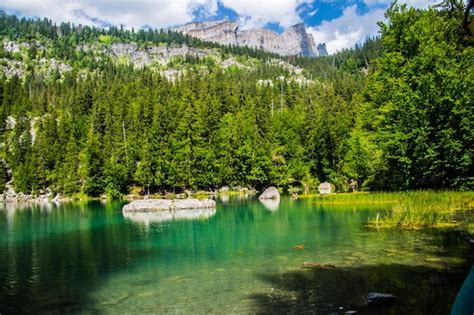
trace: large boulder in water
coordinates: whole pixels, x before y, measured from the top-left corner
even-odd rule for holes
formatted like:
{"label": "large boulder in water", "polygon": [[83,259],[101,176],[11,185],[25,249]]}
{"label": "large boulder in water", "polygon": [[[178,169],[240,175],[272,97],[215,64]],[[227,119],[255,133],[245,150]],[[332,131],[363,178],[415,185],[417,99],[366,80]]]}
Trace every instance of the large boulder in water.
{"label": "large boulder in water", "polygon": [[265,190],[259,197],[260,200],[269,199],[280,199],[280,195],[277,188],[273,186],[266,188]]}
{"label": "large boulder in water", "polygon": [[128,204],[123,207],[123,212],[142,212],[165,211],[176,211],[190,209],[215,209],[216,205],[215,201],[210,199],[201,200],[192,198],[187,199],[155,199],[135,200]]}

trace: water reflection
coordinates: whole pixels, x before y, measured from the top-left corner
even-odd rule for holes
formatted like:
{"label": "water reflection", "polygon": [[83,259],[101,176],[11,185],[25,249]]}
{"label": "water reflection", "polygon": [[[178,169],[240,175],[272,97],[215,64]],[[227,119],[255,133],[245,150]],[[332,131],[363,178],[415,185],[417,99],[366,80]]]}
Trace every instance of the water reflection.
{"label": "water reflection", "polygon": [[[428,307],[435,302],[443,311],[450,299],[439,299],[437,294],[446,288],[444,281],[452,276],[440,277],[438,271],[449,267],[451,271],[473,260],[464,254],[472,248],[463,238],[453,234],[413,231],[368,230],[364,225],[368,218],[375,212],[371,209],[336,206],[316,206],[313,199],[293,201],[283,198],[268,210],[279,208],[275,214],[264,211],[258,201],[231,197],[227,204],[218,203],[219,211],[205,209],[182,211],[167,216],[175,221],[171,224],[153,224],[148,228],[143,225],[166,220],[165,213],[138,213],[132,218],[127,218],[122,212],[123,203],[76,203],[35,207],[0,209],[0,313],[74,313],[169,313],[177,306],[180,313],[246,313],[317,312],[323,303],[332,303],[338,312],[339,295],[319,294],[327,287],[345,292],[361,287],[364,291],[385,290],[403,298],[402,303],[412,294],[418,294],[415,302]],[[301,269],[303,262],[330,263],[338,266],[333,270],[324,270],[305,281],[308,271],[292,273]],[[431,275],[421,288],[416,281],[409,281],[418,270]],[[425,299],[417,292],[428,292],[428,286],[435,288],[433,299]],[[387,288],[379,287],[374,275],[380,275]],[[455,276],[449,287],[460,286]],[[422,270],[415,266],[430,265]],[[295,245],[304,245],[304,249],[295,248]],[[400,284],[404,288],[398,288],[391,283]],[[455,264],[454,258],[464,258]],[[398,265],[388,269],[396,261]]]}
{"label": "water reflection", "polygon": [[260,201],[264,207],[270,211],[274,211],[278,210],[280,204],[280,200],[279,198],[277,199],[261,199]]}
{"label": "water reflection", "polygon": [[5,211],[9,212],[23,210],[35,209],[42,210],[50,211],[54,208],[57,208],[60,204],[56,202],[42,202],[38,203],[18,202],[13,202],[1,203],[0,201],[0,211],[4,210]]}
{"label": "water reflection", "polygon": [[123,212],[124,218],[128,219],[136,223],[143,223],[147,226],[151,223],[156,223],[177,220],[184,220],[207,219],[216,214],[216,209],[204,209],[190,209],[175,211],[167,211],[145,212],[135,211],[137,212]]}
{"label": "water reflection", "polygon": [[230,196],[227,194],[220,194],[218,197],[219,202],[224,203],[228,203],[230,200]]}
{"label": "water reflection", "polygon": [[124,226],[115,224],[120,218],[116,215],[117,204],[112,204],[112,211],[106,207],[98,207],[98,203],[63,203],[58,205],[53,203],[6,203],[0,205],[0,272],[0,313],[48,312],[52,310],[67,313],[80,306],[87,297],[87,292],[82,289],[96,282],[99,276],[114,267],[107,258],[113,257],[121,261],[128,261],[131,254],[120,247],[130,236]]}

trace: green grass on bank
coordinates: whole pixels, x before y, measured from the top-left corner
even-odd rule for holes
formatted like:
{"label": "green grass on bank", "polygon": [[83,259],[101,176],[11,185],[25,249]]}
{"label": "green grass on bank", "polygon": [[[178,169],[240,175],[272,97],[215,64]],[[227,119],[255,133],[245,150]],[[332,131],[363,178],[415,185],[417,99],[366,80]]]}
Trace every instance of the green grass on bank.
{"label": "green grass on bank", "polygon": [[430,228],[456,227],[461,224],[460,215],[463,211],[474,210],[474,191],[461,192],[455,191],[437,191],[425,190],[423,191],[414,191],[387,193],[361,193],[325,195],[316,197],[316,202],[319,204],[339,205],[350,204],[368,205],[381,204],[387,205],[390,210],[383,212],[379,212],[367,222],[370,227],[381,228],[413,229]]}

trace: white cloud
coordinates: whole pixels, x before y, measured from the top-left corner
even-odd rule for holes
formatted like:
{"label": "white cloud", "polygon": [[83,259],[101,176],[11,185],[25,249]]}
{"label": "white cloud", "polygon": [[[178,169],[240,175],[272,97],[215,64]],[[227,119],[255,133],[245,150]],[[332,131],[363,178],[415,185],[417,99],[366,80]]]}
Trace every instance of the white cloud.
{"label": "white cloud", "polygon": [[312,2],[309,0],[219,0],[223,5],[235,11],[240,17],[240,23],[242,24],[242,28],[251,28],[262,27],[269,23],[276,23],[285,28],[300,22],[302,21],[297,12],[298,7],[302,4]]}
{"label": "white cloud", "polygon": [[[416,8],[426,8],[431,5],[435,4],[441,1],[437,0],[399,0],[398,3],[401,4],[407,4],[408,6],[412,6]],[[375,6],[382,6],[387,7],[391,4],[393,0],[364,0],[365,4],[370,7]]]}
{"label": "white cloud", "polygon": [[376,9],[364,14],[360,15],[357,14],[357,6],[353,5],[344,9],[342,16],[329,21],[323,21],[320,25],[313,27],[309,27],[308,30],[313,36],[317,44],[318,43],[325,43],[329,54],[343,49],[352,47],[356,44],[364,41],[369,36],[376,36],[378,31],[377,21],[384,20],[384,9]]}
{"label": "white cloud", "polygon": [[238,14],[243,27],[262,27],[271,22],[279,24],[285,28],[302,21],[297,11],[301,4],[312,2],[308,0],[135,0],[121,0],[117,1],[107,0],[85,0],[81,1],[69,0],[0,0],[0,7],[8,11],[19,12],[25,16],[47,17],[55,22],[69,21],[78,24],[101,24],[93,19],[105,21],[115,25],[123,25],[136,28],[146,25],[159,28],[188,23],[195,18],[194,13],[198,9],[201,16],[214,16],[217,12],[219,2],[233,10]]}
{"label": "white cloud", "polygon": [[[331,0],[135,0],[28,0],[0,0],[0,7],[8,12],[15,12],[23,16],[38,17],[46,17],[56,22],[68,21],[77,24],[102,25],[101,21],[106,21],[114,25],[121,25],[138,28],[146,25],[158,28],[164,28],[187,23],[192,21],[196,18],[195,14],[202,18],[215,16],[218,12],[218,3],[234,11],[238,14],[242,29],[262,27],[269,23],[275,23],[285,28],[302,21],[302,15],[311,16],[316,14],[318,3]],[[373,36],[377,34],[378,28],[376,22],[383,19],[384,11],[393,0],[362,0],[369,8],[369,12],[362,14],[357,14],[357,8],[355,4],[345,8],[341,16],[332,20],[324,21],[318,26],[309,27],[308,31],[313,34],[317,43],[325,42],[330,53],[346,48],[350,48],[355,44],[363,41],[368,36]],[[403,3],[419,8],[426,7],[441,0],[398,0]]]}
{"label": "white cloud", "polygon": [[94,18],[107,21],[112,24],[138,28],[145,25],[156,27],[167,27],[186,23],[192,21],[194,17],[193,12],[199,8],[208,15],[212,15],[216,13],[218,8],[217,4],[217,0],[161,0],[157,1],[143,0],[134,1],[130,0],[113,1],[109,0],[87,0],[83,1],[63,0],[0,0],[0,7],[6,10],[11,11],[19,12],[23,15],[28,16],[46,17],[56,22],[69,21],[78,24],[99,24],[90,19]]}
{"label": "white cloud", "polygon": [[320,10],[316,9],[312,11],[307,14],[308,17],[311,17],[315,15],[315,14]]}
{"label": "white cloud", "polygon": [[[368,37],[377,35],[379,29],[376,23],[385,19],[384,14],[387,7],[391,4],[392,0],[364,0],[364,3],[373,9],[368,12],[363,14],[357,14],[357,5],[353,5],[345,8],[343,12],[342,16],[329,21],[323,21],[320,25],[308,28],[308,31],[312,34],[315,39],[316,43],[325,43],[329,53],[333,53],[340,50],[353,47],[356,43],[362,43]],[[438,3],[441,0],[399,0],[398,3],[403,4],[417,8],[426,8],[431,5]]]}

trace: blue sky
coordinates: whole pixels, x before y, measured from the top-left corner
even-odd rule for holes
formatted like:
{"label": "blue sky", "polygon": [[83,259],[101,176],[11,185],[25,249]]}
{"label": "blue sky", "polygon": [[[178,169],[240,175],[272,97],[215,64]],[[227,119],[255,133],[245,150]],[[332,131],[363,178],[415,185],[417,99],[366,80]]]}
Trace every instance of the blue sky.
{"label": "blue sky", "polygon": [[[326,20],[332,20],[342,15],[345,8],[352,5],[357,5],[357,12],[362,15],[370,11],[371,9],[378,8],[386,9],[388,3],[377,3],[369,8],[362,0],[354,0],[352,1],[319,1],[303,2],[297,5],[297,12],[302,22],[308,26],[314,26],[319,25]],[[239,13],[230,8],[228,8],[221,3],[218,3],[218,9],[215,15],[209,19],[215,20],[226,19],[235,20],[239,20]],[[278,32],[282,32],[285,29],[277,22],[271,22],[264,26]],[[205,15],[200,17],[199,10],[196,10],[196,21],[209,20]]]}
{"label": "blue sky", "polygon": [[[378,31],[376,23],[384,18],[384,13],[392,0],[231,0],[115,0],[0,0],[0,8],[9,13],[31,17],[47,17],[56,22],[68,21],[77,24],[86,24],[99,26],[110,25],[123,25],[135,29],[146,26],[154,28],[166,28],[194,21],[200,21],[226,19],[238,21],[243,29],[262,27],[266,27],[279,32],[296,23],[304,23],[315,39],[316,43],[325,42],[330,53],[346,48],[352,47],[357,43],[363,42],[367,37],[376,35]],[[418,7],[426,7],[438,0],[399,0],[399,2]]]}

